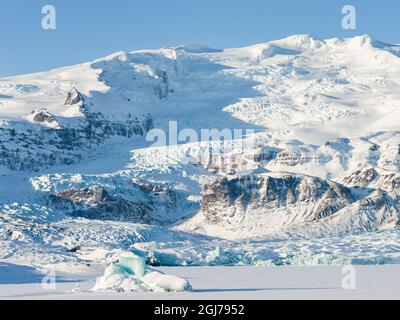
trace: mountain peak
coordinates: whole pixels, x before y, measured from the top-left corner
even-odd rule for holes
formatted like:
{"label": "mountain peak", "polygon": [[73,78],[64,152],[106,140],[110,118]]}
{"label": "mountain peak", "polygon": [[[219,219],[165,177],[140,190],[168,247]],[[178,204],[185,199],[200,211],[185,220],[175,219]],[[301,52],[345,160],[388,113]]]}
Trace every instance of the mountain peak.
{"label": "mountain peak", "polygon": [[274,41],[271,42],[284,44],[287,46],[289,46],[301,49],[318,49],[325,45],[325,41],[313,35],[307,34],[297,34],[280,40]]}

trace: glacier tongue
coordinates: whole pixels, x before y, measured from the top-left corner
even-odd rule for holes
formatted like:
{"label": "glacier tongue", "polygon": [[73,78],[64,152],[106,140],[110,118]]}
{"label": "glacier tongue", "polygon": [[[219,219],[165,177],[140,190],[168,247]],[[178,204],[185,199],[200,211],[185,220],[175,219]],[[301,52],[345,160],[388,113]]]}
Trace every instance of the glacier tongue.
{"label": "glacier tongue", "polygon": [[[393,263],[399,262],[398,233],[400,206],[400,138],[399,123],[400,47],[380,42],[367,35],[346,39],[321,39],[308,35],[297,35],[244,48],[213,49],[203,45],[184,45],[172,48],[117,53],[91,62],[41,73],[0,79],[0,260],[37,265],[45,263],[104,263],[117,249],[141,248],[147,252],[147,263],[155,265],[258,264]],[[206,141],[191,141],[193,134],[202,140],[201,129],[255,130],[234,143],[254,140],[254,144],[222,154]],[[112,264],[107,271],[121,287],[137,290],[145,288],[117,272]],[[154,128],[163,130],[171,145],[155,147],[145,136]],[[170,285],[170,280],[154,273],[145,285],[154,289],[162,283]],[[171,120],[177,123],[177,142],[172,138]],[[388,246],[382,245],[385,239],[390,239]]]}

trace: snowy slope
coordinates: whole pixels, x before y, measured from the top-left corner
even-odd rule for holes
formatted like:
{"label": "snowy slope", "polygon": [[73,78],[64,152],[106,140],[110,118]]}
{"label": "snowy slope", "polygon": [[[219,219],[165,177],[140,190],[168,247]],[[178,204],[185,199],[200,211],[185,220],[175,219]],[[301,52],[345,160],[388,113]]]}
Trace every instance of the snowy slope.
{"label": "snowy slope", "polygon": [[[64,104],[67,94],[72,88],[76,88],[87,97],[92,110],[113,117],[121,117],[129,113],[138,114],[149,112],[161,118],[178,119],[190,123],[189,113],[199,115],[202,119],[190,119],[204,125],[206,119],[217,124],[217,120],[230,119],[221,110],[229,111],[236,118],[253,125],[276,129],[315,127],[322,124],[343,122],[340,127],[334,129],[338,135],[343,135],[339,130],[355,131],[359,136],[373,124],[373,130],[377,131],[392,127],[394,123],[380,123],[381,119],[397,111],[399,62],[399,47],[379,42],[366,35],[349,39],[331,39],[324,41],[308,35],[298,35],[285,39],[238,49],[214,50],[208,48],[184,46],[150,51],[140,51],[129,53],[121,52],[84,64],[32,75],[0,79],[0,117],[4,119],[25,119],[34,109],[43,108],[54,115],[70,118],[80,116],[79,112],[69,110]],[[238,120],[231,119],[225,126],[240,124]],[[357,120],[357,126],[348,127],[351,120]],[[212,118],[199,113],[211,112]]]}
{"label": "snowy slope", "polygon": [[[0,79],[0,259],[15,263],[40,264],[40,261],[82,263],[82,257],[100,247],[107,253],[136,244],[153,253],[152,260],[162,251],[160,264],[170,264],[289,263],[308,264],[319,251],[310,247],[307,259],[291,258],[295,251],[290,241],[303,237],[314,239],[325,236],[322,246],[335,248],[335,236],[366,232],[360,239],[371,239],[375,246],[387,233],[397,240],[400,220],[400,127],[400,47],[380,42],[367,35],[346,39],[321,39],[308,35],[296,35],[288,38],[243,48],[215,49],[202,45],[183,45],[178,47],[117,53],[87,63],[35,74]],[[168,138],[169,121],[177,121],[178,130],[191,129],[198,133],[202,129],[253,129],[254,133],[233,142],[240,145],[245,140],[244,149],[227,151],[221,155],[218,149],[220,142],[171,141],[172,146],[156,146],[145,137],[152,128],[165,130]],[[360,244],[356,256],[334,252],[327,261],[347,261],[362,256],[368,261],[398,261],[398,247],[390,248],[381,256],[371,250],[372,246]],[[280,246],[287,249],[283,258],[270,240],[281,239]],[[239,248],[224,254],[217,250],[220,246]],[[81,252],[68,252],[69,248],[78,246]],[[343,239],[343,246],[351,244]]]}

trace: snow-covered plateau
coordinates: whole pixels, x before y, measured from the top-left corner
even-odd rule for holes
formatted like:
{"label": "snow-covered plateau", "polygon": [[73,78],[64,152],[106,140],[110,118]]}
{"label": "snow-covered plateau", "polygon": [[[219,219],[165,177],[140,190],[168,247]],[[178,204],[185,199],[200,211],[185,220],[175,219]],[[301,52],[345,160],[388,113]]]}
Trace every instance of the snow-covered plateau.
{"label": "snow-covered plateau", "polygon": [[[400,46],[383,43],[367,35],[352,38],[323,40],[309,35],[296,35],[287,38],[242,48],[216,49],[200,45],[182,45],[177,47],[117,53],[91,62],[40,73],[0,79],[0,267],[9,271],[0,273],[0,284],[14,284],[3,279],[24,278],[22,270],[41,270],[50,266],[61,272],[69,269],[99,275],[121,269],[115,257],[121,252],[144,252],[147,267],[206,266],[285,266],[400,264]],[[129,288],[133,291],[158,291],[157,284],[168,282],[167,288],[190,288],[184,279],[157,273],[139,277],[134,273],[114,275],[119,282],[114,291]],[[221,141],[211,141],[202,134],[208,129],[221,136]],[[108,279],[99,280],[98,287],[109,285]],[[246,133],[237,139],[237,131]]]}

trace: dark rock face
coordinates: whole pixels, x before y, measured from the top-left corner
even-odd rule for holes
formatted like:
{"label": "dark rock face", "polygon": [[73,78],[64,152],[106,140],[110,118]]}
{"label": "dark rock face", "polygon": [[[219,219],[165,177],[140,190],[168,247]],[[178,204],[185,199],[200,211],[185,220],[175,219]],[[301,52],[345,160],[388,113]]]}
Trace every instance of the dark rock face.
{"label": "dark rock face", "polygon": [[153,120],[150,114],[146,114],[136,117],[128,114],[124,120],[109,120],[100,112],[92,112],[85,101],[85,97],[74,87],[68,94],[64,105],[68,107],[78,107],[84,116],[78,125],[66,126],[61,125],[57,118],[45,109],[39,109],[31,112],[31,120],[39,124],[44,124],[45,126],[19,129],[5,126],[0,127],[0,164],[14,171],[35,171],[56,165],[68,165],[80,161],[82,157],[82,151],[95,147],[111,136],[120,136],[129,138],[134,135],[145,135],[153,126]]}
{"label": "dark rock face", "polygon": [[355,206],[350,209],[356,213],[355,217],[363,221],[362,224],[364,230],[375,230],[382,226],[386,226],[391,225],[392,227],[400,224],[400,197],[395,195],[392,196],[386,192],[381,190],[376,190],[366,197],[356,202]]}
{"label": "dark rock face", "polygon": [[123,121],[111,121],[107,119],[100,113],[91,113],[87,114],[85,122],[83,127],[83,131],[88,138],[92,138],[96,139],[98,137],[117,136],[130,137],[134,135],[145,135],[149,130],[153,128],[153,123],[152,118],[150,114],[146,114],[141,117],[141,119],[134,117],[128,115],[127,119]]}
{"label": "dark rock face", "polygon": [[167,225],[176,222],[197,211],[199,207],[197,203],[192,202],[186,198],[186,194],[178,191],[153,185],[130,181],[130,185],[126,185],[124,191],[109,191],[99,185],[81,189],[73,188],[59,191],[49,195],[47,205],[70,216],[79,217],[96,220],[118,221],[145,224],[160,225]]}
{"label": "dark rock face", "polygon": [[33,117],[33,121],[34,121],[38,123],[44,123],[58,125],[59,127],[59,124],[55,116],[51,114],[45,109],[40,109],[32,112]]}
{"label": "dark rock face", "polygon": [[119,196],[113,196],[107,193],[107,191],[103,189],[91,189],[87,188],[78,190],[74,189],[70,190],[62,191],[50,196],[50,201],[58,208],[66,211],[70,216],[81,217],[89,219],[116,221],[122,221],[146,224],[150,224],[151,220],[149,214],[151,210],[149,207],[142,203],[129,201]]}
{"label": "dark rock face", "polygon": [[159,86],[155,88],[155,91],[158,96],[160,100],[165,99],[167,98],[169,93],[172,92],[170,88],[169,87],[169,81],[167,71],[163,69],[159,69],[158,71],[157,69],[157,74],[160,80],[160,82]]}
{"label": "dark rock face", "polygon": [[64,104],[66,105],[64,106],[71,106],[84,103],[84,98],[82,94],[75,88],[74,88],[69,92],[68,93],[67,98]]}
{"label": "dark rock face", "polygon": [[257,162],[268,162],[273,160],[276,159],[277,156],[279,152],[279,149],[275,148],[262,148],[259,153],[255,155],[255,159],[253,159]]}
{"label": "dark rock face", "polygon": [[[72,127],[66,127],[50,128],[44,127],[32,129],[19,130],[12,128],[4,127],[0,127],[0,164],[14,171],[37,171],[43,168],[50,167],[56,165],[68,165],[80,161],[82,157],[82,151],[92,148],[102,143],[108,138],[112,136],[121,136],[129,138],[134,135],[145,135],[153,126],[152,117],[147,113],[140,118],[136,117],[131,117],[123,121],[111,121],[107,119],[100,113],[95,114],[87,114],[80,126]],[[48,117],[45,113],[38,113],[38,120],[51,121],[51,116]]]}
{"label": "dark rock face", "polygon": [[[332,215],[348,205],[355,201],[350,189],[344,186],[334,182],[313,177],[299,176],[288,174],[278,178],[262,175],[261,176],[253,175],[238,177],[233,179],[221,178],[205,186],[202,202],[202,211],[208,223],[214,224],[223,222],[231,219],[237,214],[244,214],[249,215],[253,211],[265,212],[266,215],[278,209],[293,207],[298,207],[299,214],[302,214],[301,221],[306,222],[321,219]],[[229,208],[232,210],[224,210]]]}
{"label": "dark rock face", "polygon": [[42,128],[38,130],[29,129],[24,131],[18,131],[12,128],[0,128],[0,165],[4,165],[11,170],[18,171],[37,171],[44,167],[46,167],[63,164],[71,164],[81,159],[79,141],[77,134],[72,130],[59,130],[47,128]]}
{"label": "dark rock face", "polygon": [[288,151],[285,150],[277,154],[273,161],[276,163],[285,166],[291,166],[302,165],[311,161],[312,161],[312,158],[308,157],[296,152]]}
{"label": "dark rock face", "polygon": [[377,179],[379,175],[375,169],[373,168],[364,168],[366,169],[361,169],[356,171],[349,176],[344,179],[344,183],[347,185],[352,186],[366,187],[376,180]]}
{"label": "dark rock face", "polygon": [[343,179],[344,183],[349,186],[354,187],[362,187],[383,190],[390,193],[400,193],[400,173],[381,174],[377,172],[374,168],[365,168],[356,171]]}

